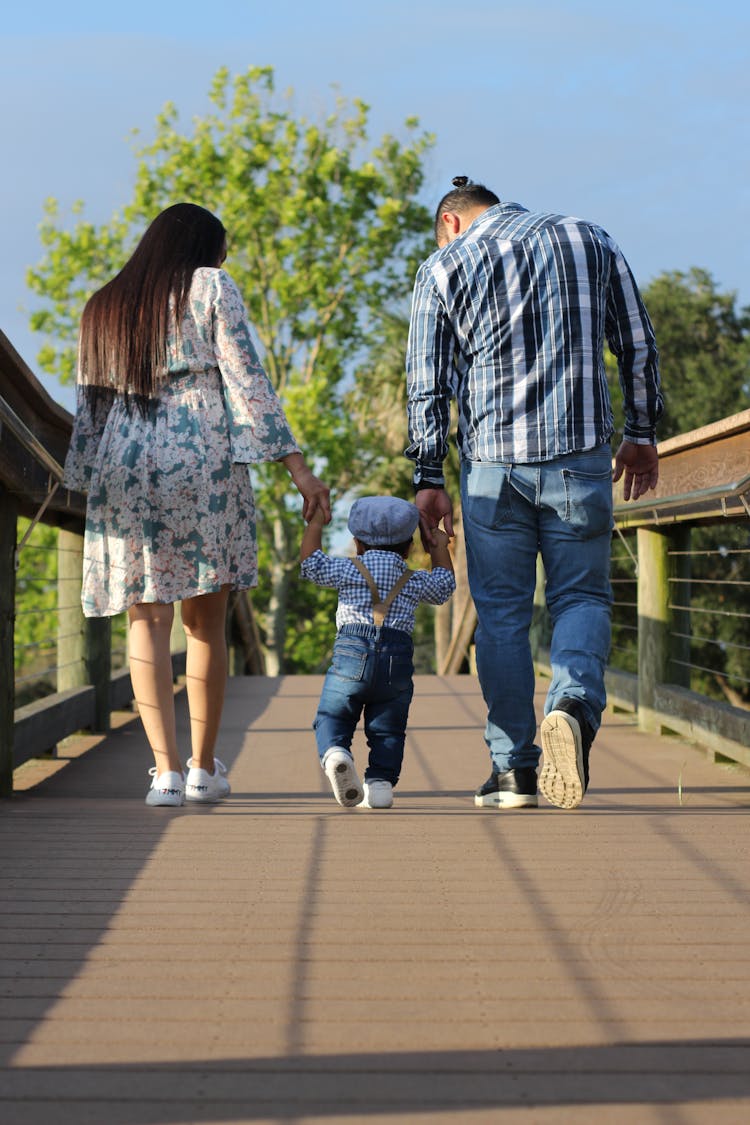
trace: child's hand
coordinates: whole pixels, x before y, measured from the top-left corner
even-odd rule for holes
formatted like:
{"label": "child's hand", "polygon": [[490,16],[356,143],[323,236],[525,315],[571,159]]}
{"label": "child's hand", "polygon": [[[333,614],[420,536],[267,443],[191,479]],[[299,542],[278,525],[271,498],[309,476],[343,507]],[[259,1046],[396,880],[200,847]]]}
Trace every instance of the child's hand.
{"label": "child's hand", "polygon": [[327,522],[327,517],[325,512],[321,507],[317,507],[307,521],[309,525],[321,527],[322,528]]}
{"label": "child's hand", "polygon": [[439,549],[444,549],[448,547],[450,540],[448,535],[442,528],[433,528],[432,531],[433,543],[433,547]]}

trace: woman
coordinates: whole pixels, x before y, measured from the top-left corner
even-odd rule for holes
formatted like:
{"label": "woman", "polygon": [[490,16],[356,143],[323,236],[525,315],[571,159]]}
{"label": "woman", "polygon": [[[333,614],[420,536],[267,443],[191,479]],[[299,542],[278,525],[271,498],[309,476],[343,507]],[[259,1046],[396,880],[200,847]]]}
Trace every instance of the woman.
{"label": "woman", "polygon": [[[82,601],[85,616],[110,616],[128,610],[130,671],[135,699],[155,761],[146,804],[176,806],[187,800],[216,801],[230,793],[225,767],[214,755],[227,673],[225,618],[229,592],[257,585],[257,558],[253,497],[247,465],[263,461],[282,461],[303,498],[303,516],[308,520],[319,508],[330,521],[329,491],[308,467],[293,438],[281,406],[257,358],[241,296],[230,276],[220,268],[226,256],[226,235],[222,223],[204,207],[181,202],[166,209],[152,223],[122,271],[87,302],[81,322],[76,416],[65,468],[65,485],[88,493]],[[180,601],[187,642],[187,684],[192,754],[185,777],[177,745],[170,646],[174,602]]]}

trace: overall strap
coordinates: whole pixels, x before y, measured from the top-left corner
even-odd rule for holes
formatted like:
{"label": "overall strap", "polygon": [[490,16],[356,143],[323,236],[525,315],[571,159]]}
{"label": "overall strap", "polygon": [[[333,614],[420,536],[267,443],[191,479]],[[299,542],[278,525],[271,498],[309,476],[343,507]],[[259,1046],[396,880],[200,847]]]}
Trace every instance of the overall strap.
{"label": "overall strap", "polygon": [[366,566],[360,559],[355,557],[351,560],[367,583],[371,594],[373,618],[376,627],[382,627],[386,616],[395,598],[409,581],[412,575],[408,570],[403,573],[381,601],[379,591],[372,575]]}

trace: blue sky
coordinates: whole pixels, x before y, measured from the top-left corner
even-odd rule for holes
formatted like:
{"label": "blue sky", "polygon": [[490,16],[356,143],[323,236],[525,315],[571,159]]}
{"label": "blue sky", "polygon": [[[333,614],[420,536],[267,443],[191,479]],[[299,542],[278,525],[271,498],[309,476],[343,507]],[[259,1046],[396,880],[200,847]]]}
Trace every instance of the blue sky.
{"label": "blue sky", "polygon": [[[130,199],[135,165],[129,135],[135,126],[146,139],[165,101],[177,103],[183,123],[207,111],[210,80],[221,65],[236,73],[257,64],[274,66],[278,89],[294,88],[298,110],[312,116],[331,104],[334,89],[370,103],[373,139],[399,128],[413,114],[437,139],[427,163],[426,203],[435,204],[455,174],[464,173],[528,207],[562,211],[598,221],[617,239],[642,285],[664,270],[708,268],[722,289],[736,291],[741,305],[750,305],[750,20],[746,4],[727,0],[712,3],[631,0],[619,6],[577,0],[567,3],[467,3],[382,0],[373,6],[327,0],[298,1],[213,0],[209,3],[131,0],[123,6],[42,1],[6,8],[0,36],[0,132],[3,251],[0,261],[0,326],[35,372],[39,340],[27,329],[34,298],[25,287],[25,270],[43,257],[37,233],[45,197],[56,196],[65,212],[76,198],[85,201],[85,217],[102,222]],[[70,407],[70,391],[42,378],[51,395]]]}

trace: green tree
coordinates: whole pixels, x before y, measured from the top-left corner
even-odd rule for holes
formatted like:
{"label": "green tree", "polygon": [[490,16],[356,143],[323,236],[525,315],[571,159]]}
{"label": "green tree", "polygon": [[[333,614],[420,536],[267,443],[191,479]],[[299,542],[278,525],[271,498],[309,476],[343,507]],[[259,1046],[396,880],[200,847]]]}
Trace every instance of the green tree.
{"label": "green tree", "polygon": [[[232,79],[225,68],[217,73],[210,94],[211,110],[182,131],[175,106],[169,104],[157,119],[154,140],[138,149],[134,200],[100,227],[84,220],[80,203],[72,231],[64,228],[55,200],[48,201],[41,235],[46,254],[38,268],[29,271],[28,283],[45,304],[32,317],[32,327],[49,338],[39,354],[40,366],[65,380],[72,377],[78,321],[85,299],[120,267],[147,223],[166,205],[182,199],[200,202],[220,215],[229,233],[228,267],[243,293],[270,379],[282,399],[296,437],[320,474],[341,493],[359,478],[358,434],[344,405],[343,391],[353,366],[377,338],[382,312],[408,292],[431,218],[417,198],[423,182],[422,159],[433,138],[417,132],[417,119],[406,120],[407,142],[386,136],[373,148],[368,137],[368,105],[337,98],[334,110],[317,123],[295,114],[291,97],[277,98],[272,68],[253,68]],[[296,571],[300,526],[299,505],[282,470],[259,465],[253,472],[258,500],[261,585],[256,602],[263,610],[268,672],[283,671],[291,577]]]}
{"label": "green tree", "polygon": [[[720,292],[711,274],[694,266],[687,273],[676,271],[662,273],[643,290],[644,300],[655,329],[666,405],[664,416],[658,427],[659,441],[689,431],[750,407],[750,308],[738,309],[735,292]],[[617,429],[622,432],[622,398],[617,381],[616,362],[608,355],[607,362]]]}

